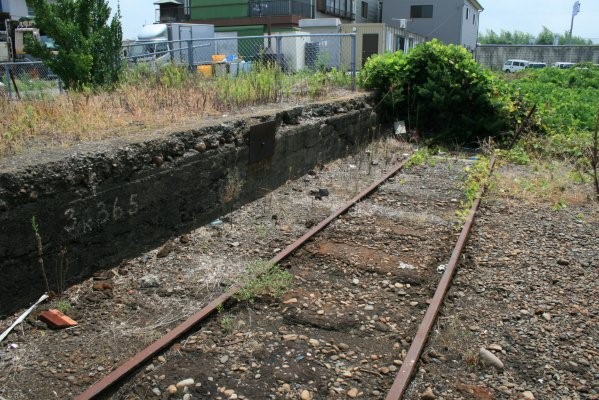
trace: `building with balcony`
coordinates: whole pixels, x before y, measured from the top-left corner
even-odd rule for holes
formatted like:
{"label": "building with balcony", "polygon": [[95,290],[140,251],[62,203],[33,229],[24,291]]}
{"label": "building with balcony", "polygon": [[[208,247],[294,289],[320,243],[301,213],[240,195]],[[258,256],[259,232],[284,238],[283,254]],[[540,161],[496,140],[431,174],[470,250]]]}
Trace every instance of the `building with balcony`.
{"label": "building with balcony", "polygon": [[316,13],[315,18],[330,18],[331,16],[339,18],[344,23],[376,23],[381,22],[382,6],[382,0],[316,0]]}
{"label": "building with balcony", "polygon": [[474,52],[478,38],[479,16],[484,9],[477,0],[395,0],[391,1],[387,0],[383,4],[382,20],[392,26],[397,26],[426,37],[428,40],[436,38],[445,43],[461,45]]}
{"label": "building with balcony", "polygon": [[154,3],[157,7],[156,22],[188,22],[214,25],[217,32],[237,32],[238,36],[252,36],[278,32],[294,31],[299,29],[299,20],[304,19],[337,17],[344,22],[380,22],[382,8],[380,0],[158,0]]}

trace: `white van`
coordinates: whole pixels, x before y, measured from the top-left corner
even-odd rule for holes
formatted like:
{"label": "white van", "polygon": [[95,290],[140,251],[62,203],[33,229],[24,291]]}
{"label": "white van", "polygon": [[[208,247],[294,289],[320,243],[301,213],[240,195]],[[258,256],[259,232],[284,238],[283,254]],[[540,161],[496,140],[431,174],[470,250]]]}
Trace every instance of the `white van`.
{"label": "white van", "polygon": [[554,67],[562,69],[567,69],[572,68],[577,64],[570,62],[555,62],[553,65]]}
{"label": "white van", "polygon": [[514,59],[516,60],[507,60],[504,64],[501,70],[507,73],[515,72],[523,70],[528,66],[529,62],[530,61],[524,60],[518,60]]}

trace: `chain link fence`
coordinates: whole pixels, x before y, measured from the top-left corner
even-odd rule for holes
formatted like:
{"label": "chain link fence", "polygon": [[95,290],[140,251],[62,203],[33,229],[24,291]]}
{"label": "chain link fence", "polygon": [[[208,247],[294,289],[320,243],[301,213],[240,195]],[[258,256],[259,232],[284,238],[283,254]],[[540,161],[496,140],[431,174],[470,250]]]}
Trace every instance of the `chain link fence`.
{"label": "chain link fence", "polygon": [[307,71],[319,71],[326,72],[334,69],[352,75],[352,88],[355,87],[356,61],[356,38],[354,34],[277,34],[277,35],[237,37],[233,36],[194,40],[138,42],[124,47],[123,52],[129,65],[148,64],[156,71],[168,64],[172,63],[176,65],[185,66],[207,78],[226,75],[234,77],[261,65],[278,66],[283,72],[291,74]]}
{"label": "chain link fence", "polygon": [[[207,79],[224,76],[235,77],[264,65],[278,67],[285,73],[290,74],[320,71],[327,72],[334,70],[351,76],[351,89],[355,89],[356,65],[356,34],[290,34],[238,37],[232,36],[191,40],[138,42],[123,47],[123,58],[126,64],[125,68],[133,68],[139,65],[146,65],[158,74],[163,67],[170,64],[186,67],[190,70]],[[27,99],[52,97],[62,92],[63,85],[59,78],[41,62],[0,63],[0,96],[4,95],[11,99]]]}
{"label": "chain link fence", "polygon": [[62,92],[62,83],[58,77],[46,66],[41,62],[18,62],[14,63],[0,63],[0,96],[5,96],[11,99],[25,99],[53,97]]}

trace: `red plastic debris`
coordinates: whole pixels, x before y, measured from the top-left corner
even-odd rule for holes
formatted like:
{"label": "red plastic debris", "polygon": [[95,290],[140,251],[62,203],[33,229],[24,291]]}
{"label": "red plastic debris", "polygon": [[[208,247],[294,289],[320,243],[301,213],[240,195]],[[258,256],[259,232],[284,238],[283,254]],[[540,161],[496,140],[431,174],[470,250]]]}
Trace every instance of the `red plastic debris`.
{"label": "red plastic debris", "polygon": [[57,329],[70,327],[78,325],[78,323],[58,310],[54,309],[50,309],[41,313],[38,318],[47,324],[52,328],[56,328]]}

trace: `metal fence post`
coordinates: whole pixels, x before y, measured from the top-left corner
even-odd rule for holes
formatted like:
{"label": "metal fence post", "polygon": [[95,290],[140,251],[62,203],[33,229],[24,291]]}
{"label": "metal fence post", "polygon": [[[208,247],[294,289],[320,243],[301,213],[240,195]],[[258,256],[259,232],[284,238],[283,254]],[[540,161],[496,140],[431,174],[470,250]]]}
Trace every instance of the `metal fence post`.
{"label": "metal fence post", "polygon": [[62,94],[63,92],[63,82],[61,78],[59,76],[58,81],[58,85],[59,93]]}
{"label": "metal fence post", "polygon": [[187,45],[188,53],[188,58],[189,70],[190,72],[193,71],[193,42],[192,40],[188,40],[188,47]]}
{"label": "metal fence post", "polygon": [[277,60],[277,64],[282,68],[283,68],[282,61],[282,37],[281,35],[277,35],[276,38],[277,53],[276,54]]}
{"label": "metal fence post", "polygon": [[5,73],[4,73],[6,85],[8,96],[9,99],[12,99],[12,92],[10,78],[9,64],[4,64]]}
{"label": "metal fence post", "polygon": [[356,34],[352,32],[351,37],[351,65],[352,87],[352,91],[356,91],[356,68],[357,70],[356,63]]}

